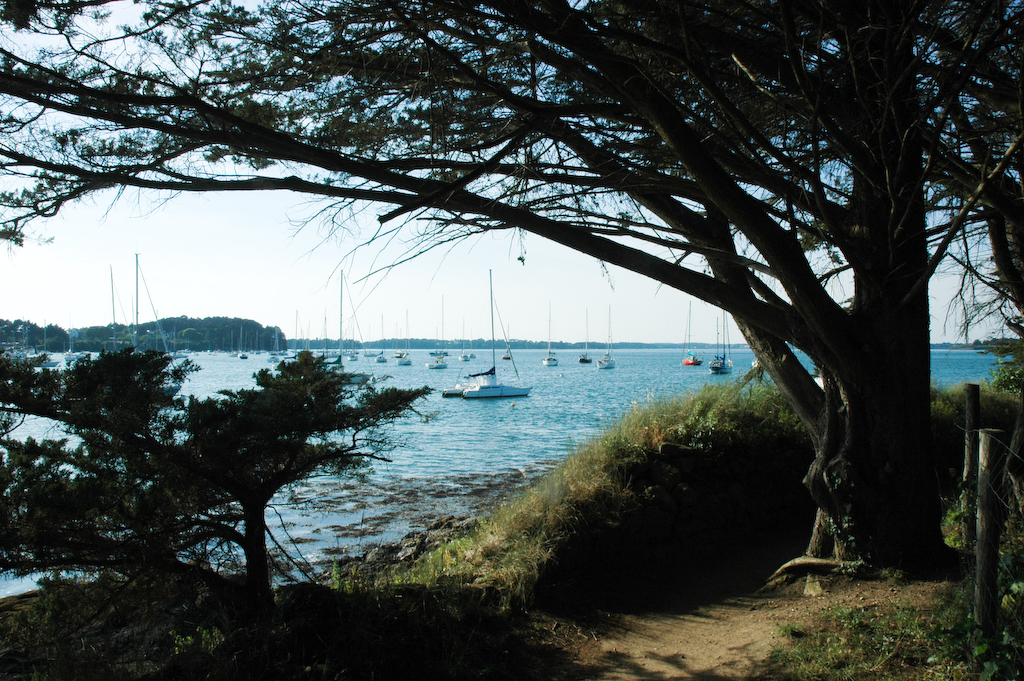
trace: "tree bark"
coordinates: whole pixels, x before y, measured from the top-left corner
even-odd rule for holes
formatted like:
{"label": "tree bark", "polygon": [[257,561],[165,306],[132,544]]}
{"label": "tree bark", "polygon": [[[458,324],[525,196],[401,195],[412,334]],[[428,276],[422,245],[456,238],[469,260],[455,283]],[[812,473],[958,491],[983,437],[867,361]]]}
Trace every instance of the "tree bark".
{"label": "tree bark", "polygon": [[245,587],[246,598],[250,606],[261,611],[273,606],[274,600],[271,584],[269,558],[266,546],[266,527],[264,513],[266,501],[243,502],[243,510],[245,527],[243,548],[246,560]]}

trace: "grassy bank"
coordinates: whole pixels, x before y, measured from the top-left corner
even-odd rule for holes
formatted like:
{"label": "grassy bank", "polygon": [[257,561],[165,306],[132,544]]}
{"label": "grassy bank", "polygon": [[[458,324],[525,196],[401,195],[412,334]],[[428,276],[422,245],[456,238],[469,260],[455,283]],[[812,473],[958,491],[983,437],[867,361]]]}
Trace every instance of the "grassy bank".
{"label": "grassy bank", "polygon": [[[644,580],[644,569],[718,542],[742,543],[744,536],[783,523],[809,530],[811,509],[800,481],[812,454],[806,433],[771,386],[730,384],[710,387],[695,395],[636,406],[613,427],[577,447],[561,465],[515,499],[495,509],[468,534],[444,544],[413,563],[374,573],[338,569],[331,584],[292,586],[278,590],[278,609],[257,620],[248,619],[186,579],[156,583],[141,576],[132,582],[104,578],[88,584],[53,582],[36,599],[13,603],[0,620],[0,675],[41,679],[340,678],[351,679],[543,677],[549,665],[567,664],[544,645],[545,629],[536,625],[534,608],[547,587],[573,571],[615,565]],[[819,630],[790,631],[793,644],[774,658],[773,678],[889,678],[882,676],[809,675],[806,669],[858,668],[850,658],[828,658],[829,638],[849,647],[863,639],[864,658],[878,661],[892,630],[927,632],[930,655],[945,658],[929,669],[947,669],[951,680],[971,662],[963,588],[942,597],[950,604],[942,619],[911,625],[912,613],[895,611],[890,619],[871,627],[842,612]],[[962,454],[963,399],[956,390],[936,392],[934,406],[937,454],[947,494],[954,499]],[[1015,400],[984,390],[985,426],[1005,428],[1011,422]]]}

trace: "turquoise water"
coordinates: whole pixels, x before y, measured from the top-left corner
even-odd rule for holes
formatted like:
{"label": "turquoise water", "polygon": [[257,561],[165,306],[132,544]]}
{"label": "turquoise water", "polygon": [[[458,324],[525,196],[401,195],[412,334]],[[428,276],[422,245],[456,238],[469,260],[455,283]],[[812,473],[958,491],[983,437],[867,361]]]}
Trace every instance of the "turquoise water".
{"label": "turquoise water", "polygon": [[[398,423],[393,433],[400,446],[391,454],[392,462],[378,464],[368,484],[357,486],[325,477],[280,494],[267,520],[282,538],[286,531],[306,559],[315,564],[327,563],[335,551],[361,551],[378,542],[394,540],[416,525],[416,518],[430,518],[452,513],[474,512],[564,458],[572,448],[612,424],[636,404],[663,397],[689,393],[710,382],[727,382],[740,378],[751,365],[754,356],[746,349],[731,353],[735,367],[732,375],[712,376],[705,367],[683,367],[679,350],[615,350],[616,369],[601,370],[594,364],[578,364],[578,352],[559,351],[559,367],[542,366],[545,350],[518,351],[513,362],[498,360],[499,381],[532,387],[528,397],[491,400],[442,399],[440,391],[455,384],[460,377],[491,368],[490,351],[478,352],[475,360],[460,362],[455,351],[448,359],[449,369],[427,370],[428,353],[413,351],[413,365],[379,364],[365,358],[346,364],[346,369],[371,373],[398,387],[428,386],[436,390],[418,406],[421,415]],[[254,371],[272,367],[266,354],[243,360],[224,354],[196,354],[190,358],[202,369],[183,386],[181,395],[210,396],[223,389],[252,387]],[[995,357],[968,350],[932,351],[932,380],[941,386],[988,379]],[[0,581],[0,596],[31,587],[31,580]],[[31,434],[45,437],[46,429],[37,424]]]}

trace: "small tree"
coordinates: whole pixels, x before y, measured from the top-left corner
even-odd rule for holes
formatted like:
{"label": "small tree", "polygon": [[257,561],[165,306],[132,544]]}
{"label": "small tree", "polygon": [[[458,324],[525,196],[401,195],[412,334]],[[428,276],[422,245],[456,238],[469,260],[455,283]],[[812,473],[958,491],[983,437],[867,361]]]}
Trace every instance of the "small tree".
{"label": "small tree", "polygon": [[[413,404],[430,389],[380,389],[353,385],[308,352],[280,365],[278,374],[265,369],[255,374],[257,388],[223,392],[215,398],[181,400],[169,396],[166,388],[197,369],[189,364],[174,367],[163,353],[121,351],[78,363],[65,373],[38,370],[34,364],[0,355],[0,412],[5,414],[0,471],[0,570],[24,574],[50,570],[113,571],[128,575],[155,570],[174,574],[195,573],[220,592],[239,592],[257,609],[272,605],[271,570],[264,513],[272,497],[284,488],[318,475],[349,475],[363,470],[373,460],[385,460],[391,444],[382,428],[413,410]],[[62,425],[75,439],[20,440],[10,437],[11,426],[23,415],[48,418]],[[241,556],[244,560],[244,583],[240,588],[228,572]]]}

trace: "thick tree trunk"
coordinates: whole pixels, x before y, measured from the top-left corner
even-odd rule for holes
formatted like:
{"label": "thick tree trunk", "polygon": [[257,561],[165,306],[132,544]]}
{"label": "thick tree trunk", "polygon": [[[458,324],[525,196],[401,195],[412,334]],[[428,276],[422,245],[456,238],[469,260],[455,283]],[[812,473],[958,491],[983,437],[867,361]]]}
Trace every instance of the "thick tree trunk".
{"label": "thick tree trunk", "polygon": [[856,338],[870,339],[870,345],[858,340],[844,344],[833,340],[838,351],[825,359],[814,358],[821,368],[821,389],[810,390],[806,373],[783,348],[755,328],[740,326],[761,362],[793,404],[811,434],[816,453],[804,480],[819,508],[807,555],[853,560],[913,570],[928,567],[949,556],[941,536],[941,507],[930,439],[930,357],[925,304],[910,304],[897,297],[887,313],[884,306],[876,306],[874,319],[863,318],[864,335]]}
{"label": "thick tree trunk", "polygon": [[[930,358],[927,298],[923,295],[906,297],[908,288],[893,286],[893,290],[874,295],[859,317],[859,326],[867,333],[841,346],[830,367],[821,368],[825,399],[819,423],[816,457],[804,481],[830,522],[836,557],[913,570],[931,566],[948,555],[941,536],[941,506],[930,438]],[[811,550],[822,550],[825,545],[820,543]]]}
{"label": "thick tree trunk", "polygon": [[273,605],[274,599],[271,584],[269,558],[266,545],[266,528],[264,515],[265,501],[251,503],[243,503],[245,527],[243,548],[246,560],[245,587],[246,597],[250,606],[258,610],[265,610]]}
{"label": "thick tree trunk", "polygon": [[[927,381],[900,374],[900,379],[888,382],[877,379],[864,381],[854,389],[836,389],[827,406],[829,419],[835,422],[821,445],[805,480],[815,500],[830,522],[836,557],[847,560],[861,559],[874,564],[900,567],[913,570],[935,564],[944,552],[940,528],[941,511],[936,475],[932,464]],[[820,541],[812,550],[820,551],[828,546]]]}

